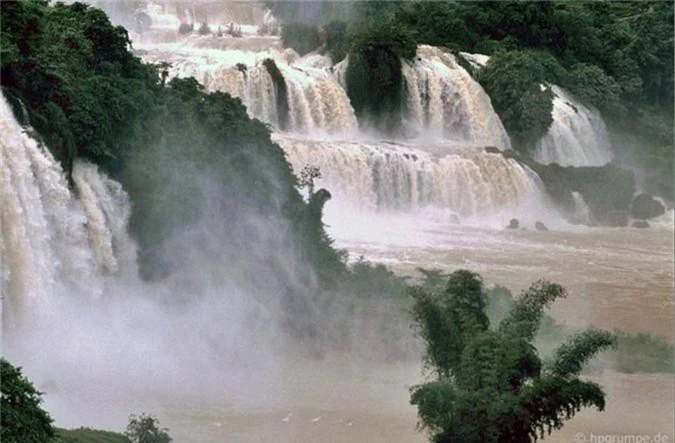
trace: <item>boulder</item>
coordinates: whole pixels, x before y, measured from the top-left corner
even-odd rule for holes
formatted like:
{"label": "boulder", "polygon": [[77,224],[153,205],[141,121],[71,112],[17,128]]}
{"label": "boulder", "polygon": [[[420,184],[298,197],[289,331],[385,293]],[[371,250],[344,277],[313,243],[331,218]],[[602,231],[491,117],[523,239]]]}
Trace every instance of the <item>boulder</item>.
{"label": "boulder", "polygon": [[190,33],[194,31],[194,24],[190,23],[181,23],[178,32],[181,34],[186,34]]}
{"label": "boulder", "polygon": [[507,229],[518,229],[519,227],[519,223],[518,219],[514,219],[511,219],[509,224],[507,227]]}
{"label": "boulder", "polygon": [[539,231],[548,231],[548,229],[544,223],[540,221],[537,221],[535,224],[535,229]]}
{"label": "boulder", "polygon": [[644,220],[636,220],[632,222],[631,226],[634,228],[642,229],[647,228],[650,226],[648,222]]}
{"label": "boulder", "polygon": [[663,205],[651,195],[646,193],[641,193],[634,197],[631,206],[631,214],[634,219],[645,220],[665,214],[665,209]]}

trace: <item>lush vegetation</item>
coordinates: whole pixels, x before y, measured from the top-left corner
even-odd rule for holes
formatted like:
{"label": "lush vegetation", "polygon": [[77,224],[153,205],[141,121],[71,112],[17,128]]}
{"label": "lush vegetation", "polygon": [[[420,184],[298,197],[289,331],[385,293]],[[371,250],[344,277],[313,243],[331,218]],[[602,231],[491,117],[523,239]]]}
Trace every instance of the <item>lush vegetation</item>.
{"label": "lush vegetation", "polygon": [[81,4],[48,6],[46,1],[33,0],[24,2],[6,2],[2,6],[1,57],[1,71],[3,91],[10,100],[24,102],[30,122],[44,138],[56,156],[68,169],[76,156],[90,157],[101,163],[119,161],[126,152],[133,150],[146,131],[146,124],[153,112],[158,86],[156,69],[142,63],[128,51],[129,42],[126,30],[121,27],[113,27],[103,11]]}
{"label": "lush vegetation", "polygon": [[633,334],[619,331],[616,332],[618,346],[616,350],[608,353],[608,358],[612,359],[613,364],[617,371],[632,373],[641,372],[652,373],[674,373],[675,357],[674,348],[672,343],[668,342],[665,338],[644,333]]}
{"label": "lush vegetation", "polygon": [[[166,263],[161,253],[174,234],[200,219],[209,205],[227,206],[230,217],[223,221],[225,239],[242,256],[241,265],[267,259],[259,256],[252,257],[247,246],[242,244],[242,230],[250,229],[244,218],[255,213],[279,226],[287,226],[289,250],[297,251],[299,261],[314,264],[323,285],[331,285],[345,269],[342,255],[333,249],[320,221],[296,190],[296,181],[280,148],[271,142],[269,129],[260,122],[249,119],[240,101],[222,93],[207,94],[194,79],[177,80],[165,85],[160,66],[145,65],[129,51],[129,41],[125,29],[112,25],[102,11],[82,4],[49,6],[45,0],[3,3],[2,14],[2,91],[15,105],[17,115],[21,116],[23,103],[29,121],[69,172],[75,157],[89,157],[123,183],[134,203],[132,229],[141,247],[141,266],[147,277],[165,275],[181,265],[180,260]],[[200,168],[205,176],[212,177],[221,191],[214,201],[207,202],[202,183],[195,179]],[[267,70],[279,74],[271,63]]]}
{"label": "lush vegetation", "polygon": [[442,290],[429,291],[419,287],[414,290],[413,315],[425,344],[425,365],[435,376],[435,380],[411,388],[411,403],[417,406],[422,427],[430,432],[433,442],[533,442],[561,426],[582,408],[592,406],[602,410],[605,405],[605,396],[599,385],[578,378],[583,365],[600,351],[615,345],[616,339],[611,333],[592,329],[579,333],[557,348],[551,361],[544,364],[533,344],[546,307],[566,293],[559,285],[541,281],[533,284],[514,304],[496,328],[491,326],[487,313],[487,298],[480,276],[467,270],[453,272]]}
{"label": "lush vegetation", "polygon": [[346,78],[348,96],[360,122],[388,133],[394,133],[400,126],[404,90],[401,59],[411,59],[416,53],[416,44],[409,31],[390,20],[361,30],[353,36],[348,62]]}
{"label": "lush vegetation", "polygon": [[545,135],[552,122],[552,106],[553,94],[548,83],[559,83],[551,78],[555,75],[555,70],[551,70],[551,66],[556,66],[557,62],[549,54],[521,51],[512,51],[493,58],[486,68],[480,70],[478,76],[486,91],[491,98],[493,106],[500,117],[506,129],[513,138],[514,146],[519,147],[531,145]]}
{"label": "lush vegetation", "polygon": [[50,441],[55,435],[55,430],[52,425],[52,420],[47,412],[41,408],[42,393],[36,390],[32,383],[22,374],[20,367],[15,367],[3,358],[0,358],[0,409],[2,413],[0,431],[0,439],[4,442],[27,443],[44,443]]}
{"label": "lush vegetation", "polygon": [[124,434],[110,431],[98,430],[87,428],[79,428],[70,430],[62,429],[57,429],[55,443],[132,443]]}

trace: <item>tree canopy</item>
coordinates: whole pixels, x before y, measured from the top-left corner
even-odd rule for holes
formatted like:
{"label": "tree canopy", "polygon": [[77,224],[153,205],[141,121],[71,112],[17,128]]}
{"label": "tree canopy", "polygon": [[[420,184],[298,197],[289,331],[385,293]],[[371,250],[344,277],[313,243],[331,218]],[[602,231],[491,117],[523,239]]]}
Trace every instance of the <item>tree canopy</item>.
{"label": "tree canopy", "polygon": [[169,434],[168,429],[159,427],[159,421],[153,416],[145,414],[139,415],[141,416],[131,415],[124,435],[133,443],[171,443],[172,439]]}
{"label": "tree canopy", "polygon": [[435,376],[432,381],[411,388],[411,403],[418,407],[421,428],[428,430],[433,442],[495,443],[532,442],[558,428],[583,407],[593,406],[600,410],[604,409],[605,399],[602,389],[595,383],[578,379],[583,365],[599,352],[615,345],[615,337],[610,333],[592,329],[581,332],[555,350],[552,362],[543,362],[533,343],[545,309],[555,300],[566,295],[561,286],[543,280],[535,283],[520,296],[496,328],[490,326],[487,314],[487,296],[480,276],[470,271],[461,270],[451,273],[443,289],[431,290],[418,287],[413,290],[414,303],[412,313],[425,347],[425,365]]}
{"label": "tree canopy", "polygon": [[0,405],[1,415],[0,438],[3,442],[24,443],[44,443],[50,441],[55,435],[55,431],[52,425],[52,420],[48,413],[41,408],[42,395],[22,373],[20,367],[15,367],[4,358],[0,358],[0,384],[1,390]]}

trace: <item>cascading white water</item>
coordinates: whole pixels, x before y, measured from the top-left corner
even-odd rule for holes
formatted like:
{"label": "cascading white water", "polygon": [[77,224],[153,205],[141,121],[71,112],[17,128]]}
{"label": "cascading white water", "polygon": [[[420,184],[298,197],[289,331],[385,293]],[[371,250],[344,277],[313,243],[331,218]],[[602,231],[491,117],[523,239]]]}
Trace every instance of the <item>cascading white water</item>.
{"label": "cascading white water", "polygon": [[557,163],[563,166],[601,166],[610,162],[613,156],[608,134],[605,124],[598,110],[591,106],[584,105],[563,89],[553,84],[552,88],[554,95],[552,115],[553,122],[547,133],[538,143],[534,157],[538,162],[546,164]]}
{"label": "cascading white water", "polygon": [[574,205],[574,212],[570,218],[570,221],[577,223],[588,225],[594,224],[594,219],[591,212],[589,207],[585,201],[582,195],[578,192],[572,192],[572,194]]}
{"label": "cascading white water", "polygon": [[275,139],[285,151],[296,173],[307,164],[318,166],[322,172],[321,185],[328,188],[340,205],[355,205],[358,209],[367,211],[388,210],[414,211],[429,206],[446,209],[462,216],[469,216],[494,213],[510,205],[515,205],[540,192],[541,184],[535,173],[513,160],[496,153],[488,153],[481,149],[462,149],[432,154],[411,146],[380,142],[326,140],[322,141],[297,139],[278,135]]}
{"label": "cascading white water", "polygon": [[419,45],[415,59],[411,62],[405,61],[403,65],[408,111],[405,122],[407,132],[415,135],[422,134],[440,139],[452,140],[460,144],[494,146],[503,149],[510,149],[509,138],[500,120],[493,109],[490,99],[482,88],[463,67],[458,64],[454,55],[432,46]]}
{"label": "cascading white water", "polygon": [[96,297],[102,294],[105,276],[118,272],[122,267],[131,271],[135,270],[135,248],[126,231],[127,221],[130,214],[130,203],[120,185],[99,172],[96,166],[76,160],[73,171],[76,195],[70,190],[63,170],[47,149],[29,136],[30,128],[22,128],[13,116],[11,108],[3,96],[0,102],[0,130],[2,137],[0,156],[0,282],[3,299],[16,308],[35,302],[44,303],[55,294],[78,294]]}
{"label": "cascading white water", "polygon": [[[251,115],[291,134],[303,134],[302,139],[278,135],[277,140],[285,151],[297,172],[306,164],[319,166],[327,179],[325,183],[338,200],[344,204],[370,210],[396,210],[407,211],[429,206],[447,209],[462,215],[490,214],[528,198],[543,199],[542,187],[536,175],[513,160],[485,152],[481,147],[492,146],[502,150],[511,148],[509,138],[483,89],[456,60],[454,55],[432,46],[419,46],[415,61],[403,63],[408,113],[404,117],[407,132],[416,136],[413,148],[376,141],[360,142],[330,141],[337,135],[353,140],[358,126],[344,84],[347,59],[332,67],[328,58],[313,54],[300,58],[293,52],[272,50],[257,52],[189,48],[179,48],[174,45],[150,45],[145,47],[144,59],[152,62],[169,61],[171,77],[193,76],[211,91],[223,91],[241,98]],[[289,116],[283,126],[278,106],[278,89],[263,62],[269,58],[273,59],[285,81]],[[439,156],[429,144],[443,146],[446,151]],[[329,135],[329,139],[309,141],[307,134],[314,138]]]}
{"label": "cascading white water", "polygon": [[[355,130],[357,125],[355,115],[345,91],[338,83],[328,68],[316,64],[314,58],[307,61],[297,59],[297,54],[290,52],[267,51],[254,53],[236,50],[197,50],[193,48],[187,53],[170,45],[145,56],[146,60],[153,62],[167,61],[172,64],[169,70],[170,77],[194,77],[210,91],[223,91],[241,99],[251,117],[257,118],[280,129],[285,124],[285,130],[293,132],[316,132],[345,133]],[[286,99],[289,113],[287,122],[280,121],[280,111],[277,106],[278,90],[272,78],[263,63],[265,59],[273,59],[282,76],[286,86]]]}

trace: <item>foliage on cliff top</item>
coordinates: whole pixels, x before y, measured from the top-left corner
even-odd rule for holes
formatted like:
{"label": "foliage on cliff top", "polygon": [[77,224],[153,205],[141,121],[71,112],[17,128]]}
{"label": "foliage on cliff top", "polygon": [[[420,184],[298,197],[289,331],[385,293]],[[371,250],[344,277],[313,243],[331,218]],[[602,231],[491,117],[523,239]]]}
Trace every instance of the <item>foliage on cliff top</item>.
{"label": "foliage on cliff top", "polygon": [[392,20],[374,24],[375,25],[365,26],[353,35],[346,75],[347,93],[360,123],[392,134],[400,127],[403,102],[403,90],[402,59],[410,59],[415,56],[416,45],[412,31]]}
{"label": "foliage on cliff top", "polygon": [[68,169],[76,156],[85,156],[103,162],[118,159],[126,152],[134,148],[136,141],[146,129],[145,125],[153,109],[158,86],[156,71],[153,67],[142,63],[128,51],[130,43],[126,30],[112,25],[103,11],[78,3],[67,5],[60,3],[50,6],[43,0],[30,0],[19,2],[3,2],[1,39],[2,57],[2,86],[7,94],[21,99],[26,106],[31,123],[45,139],[56,156]]}

